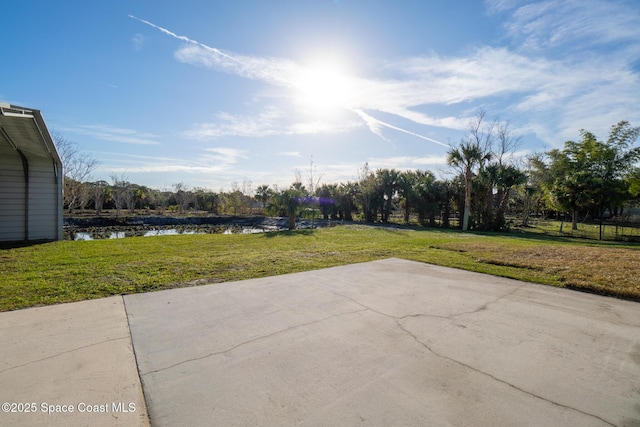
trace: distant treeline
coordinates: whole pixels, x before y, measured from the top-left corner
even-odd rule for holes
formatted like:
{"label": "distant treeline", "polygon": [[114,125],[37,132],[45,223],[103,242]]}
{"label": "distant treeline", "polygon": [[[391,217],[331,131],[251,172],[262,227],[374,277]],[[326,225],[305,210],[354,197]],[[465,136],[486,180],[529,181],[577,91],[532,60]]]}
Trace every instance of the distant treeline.
{"label": "distant treeline", "polygon": [[580,130],[580,141],[567,141],[562,148],[532,155],[525,159],[513,158],[521,139],[511,133],[508,124],[487,120],[483,111],[470,122],[466,137],[447,153],[452,173],[452,179],[437,179],[433,172],[422,170],[370,169],[367,163],[360,169],[357,180],[339,183],[321,183],[312,163],[306,178],[299,173],[288,189],[266,184],[253,187],[251,182],[233,183],[230,191],[215,192],[204,188],[190,188],[182,183],[174,184],[170,190],[159,190],[129,182],[122,177],[112,176],[110,181],[87,182],[67,175],[65,182],[65,208],[69,211],[88,208],[99,214],[106,209],[114,209],[119,215],[122,211],[147,210],[186,212],[192,210],[221,214],[263,214],[294,218],[305,214],[332,219],[388,222],[394,213],[408,223],[415,221],[424,225],[483,230],[501,230],[513,225],[527,225],[531,216],[571,218],[575,229],[579,220],[589,218],[595,221],[624,215],[626,208],[640,203],[640,148],[633,147],[640,131],[624,120],[613,126],[606,141],[600,141],[591,132]]}

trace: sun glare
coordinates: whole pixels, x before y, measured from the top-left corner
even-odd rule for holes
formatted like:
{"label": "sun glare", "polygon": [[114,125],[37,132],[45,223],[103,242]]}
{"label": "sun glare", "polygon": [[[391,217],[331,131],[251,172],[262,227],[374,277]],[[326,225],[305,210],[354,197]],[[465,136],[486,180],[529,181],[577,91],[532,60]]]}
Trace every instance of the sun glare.
{"label": "sun glare", "polygon": [[341,109],[348,106],[352,93],[352,85],[349,78],[336,66],[329,64],[321,64],[323,65],[305,68],[299,73],[295,82],[296,97],[296,101],[305,108],[318,112],[326,112]]}

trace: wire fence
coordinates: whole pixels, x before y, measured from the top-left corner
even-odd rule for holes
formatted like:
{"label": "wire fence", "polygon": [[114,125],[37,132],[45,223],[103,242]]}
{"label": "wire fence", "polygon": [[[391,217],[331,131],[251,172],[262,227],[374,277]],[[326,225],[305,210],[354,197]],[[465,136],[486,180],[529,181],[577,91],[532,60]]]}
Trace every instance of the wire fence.
{"label": "wire fence", "polygon": [[[582,222],[577,224],[577,230],[572,230],[572,223],[569,221],[560,221],[530,218],[528,227],[520,230],[525,230],[532,233],[539,233],[551,236],[572,237],[576,238],[611,241],[640,242],[640,221],[632,221],[624,219],[620,219],[605,221],[601,224],[595,223]],[[521,224],[522,219],[515,217],[507,217],[507,223],[508,229],[519,228],[517,224]],[[399,223],[404,223],[404,216],[402,212],[395,211],[390,217],[390,222]],[[452,215],[449,219],[449,228],[460,228],[460,219],[458,215]],[[437,217],[434,226],[441,227],[445,224],[442,218]],[[412,214],[410,217],[410,223],[417,225],[418,223],[416,215]]]}
{"label": "wire fence", "polygon": [[605,221],[601,223],[578,223],[578,229],[573,231],[571,222],[539,220],[534,220],[529,223],[537,231],[550,235],[598,240],[615,241],[640,242],[640,222],[625,221],[621,220]]}

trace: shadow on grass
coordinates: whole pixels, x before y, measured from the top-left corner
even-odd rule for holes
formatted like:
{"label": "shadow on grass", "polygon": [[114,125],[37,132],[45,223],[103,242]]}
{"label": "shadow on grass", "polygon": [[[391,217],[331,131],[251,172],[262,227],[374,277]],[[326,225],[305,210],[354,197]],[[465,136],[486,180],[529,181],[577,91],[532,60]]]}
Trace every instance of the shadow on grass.
{"label": "shadow on grass", "polygon": [[558,242],[585,245],[594,246],[602,246],[613,247],[617,246],[629,248],[640,248],[640,244],[628,241],[600,240],[580,237],[566,236],[562,236],[542,233],[534,231],[513,230],[506,232],[485,232],[477,231],[472,233],[477,235],[506,237],[544,242]]}
{"label": "shadow on grass", "polygon": [[619,299],[637,302],[640,302],[640,296],[624,292],[611,291],[594,288],[587,287],[583,286],[571,285],[566,285],[565,288],[575,291],[580,292],[597,295],[601,296],[612,297]]}
{"label": "shadow on grass", "polygon": [[266,238],[282,237],[303,236],[309,236],[315,233],[316,229],[298,229],[294,230],[272,231],[261,234]]}
{"label": "shadow on grass", "polygon": [[13,249],[17,248],[28,247],[38,245],[54,242],[56,240],[35,240],[27,241],[21,240],[23,241],[14,241],[0,242],[0,250]]}
{"label": "shadow on grass", "polygon": [[[410,231],[434,233],[446,235],[456,234],[457,235],[506,237],[511,238],[550,243],[553,242],[594,246],[636,248],[640,249],[640,243],[626,241],[596,240],[570,236],[564,236],[542,233],[538,231],[530,231],[517,228],[510,231],[478,231],[474,230],[463,232],[457,228],[431,227],[412,224],[384,223],[345,222],[340,225],[348,227],[368,227],[378,229],[385,232],[392,233],[400,231]],[[268,232],[264,233],[264,237],[269,238],[280,236],[286,236],[313,235],[318,228],[309,229],[302,229]]]}

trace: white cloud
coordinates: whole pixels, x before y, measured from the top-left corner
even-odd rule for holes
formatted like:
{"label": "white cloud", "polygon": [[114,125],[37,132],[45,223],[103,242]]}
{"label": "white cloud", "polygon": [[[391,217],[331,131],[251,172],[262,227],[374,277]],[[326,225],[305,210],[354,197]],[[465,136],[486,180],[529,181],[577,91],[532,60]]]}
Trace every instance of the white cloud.
{"label": "white cloud", "polygon": [[493,14],[505,11],[514,8],[517,4],[522,3],[522,0],[485,0],[485,4],[489,13]]}
{"label": "white cloud", "polygon": [[161,144],[154,139],[159,137],[158,136],[150,133],[141,133],[135,130],[108,126],[104,125],[79,125],[74,127],[66,128],[60,130],[71,132],[76,134],[85,135],[107,141],[131,144],[152,145]]}
{"label": "white cloud", "polygon": [[246,154],[246,150],[242,150],[233,148],[225,147],[212,147],[204,149],[208,153],[213,153],[203,155],[202,158],[216,164],[220,167],[226,168],[238,162],[238,159],[247,158]]}
{"label": "white cloud", "polygon": [[[130,17],[146,24],[174,38],[183,41],[184,45],[174,52],[174,57],[180,62],[222,70],[246,78],[264,81],[271,84],[287,88],[295,88],[303,75],[308,74],[309,70],[288,59],[249,56],[227,53],[171,31],[144,20],[130,15]],[[264,136],[274,134],[302,134],[335,131],[336,127],[332,126],[325,122],[298,123],[284,129],[277,130],[267,124],[273,123],[262,116],[255,118],[223,117],[228,123],[221,125],[210,123],[197,125],[197,128],[187,133],[190,137],[201,139],[214,138],[227,135],[250,136]],[[373,109],[387,111],[383,106],[388,103],[393,106],[395,111],[408,111],[408,107],[427,103],[423,100],[416,103],[399,103],[405,108],[399,108],[392,100],[400,95],[406,96],[414,92],[413,85],[402,82],[383,82],[345,77],[352,92],[347,98],[345,108],[352,109]],[[438,121],[434,119],[430,124],[437,125]],[[424,122],[429,122],[429,118],[423,117]],[[368,122],[369,129],[376,129]],[[419,113],[412,113],[415,118]],[[381,98],[386,94],[387,98]]]}
{"label": "white cloud", "polygon": [[369,167],[373,170],[383,168],[403,170],[428,169],[424,166],[431,166],[431,168],[438,166],[442,166],[446,165],[446,156],[415,157],[411,156],[395,156],[397,157],[379,158],[369,158],[368,161]]}
{"label": "white cloud", "polygon": [[349,181],[357,181],[359,172],[365,163],[367,163],[371,171],[384,168],[394,169],[402,171],[411,170],[430,170],[436,172],[437,170],[446,166],[446,156],[429,156],[425,157],[405,156],[394,156],[390,157],[370,157],[360,162],[343,162],[331,164],[318,165],[318,170],[322,175],[321,183],[345,183]]}
{"label": "white cloud", "polygon": [[200,162],[189,161],[182,159],[175,159],[160,157],[136,156],[126,155],[119,153],[103,153],[102,157],[110,158],[110,167],[99,166],[97,172],[103,179],[107,179],[112,173],[125,175],[146,173],[160,173],[165,174],[174,173],[205,174],[221,172],[224,169],[212,164],[208,164]]}
{"label": "white cloud", "polygon": [[447,164],[447,156],[426,156],[428,157],[413,158],[412,164],[417,165],[423,166],[430,165],[435,165],[439,166]]}
{"label": "white cloud", "polygon": [[236,116],[223,112],[216,115],[217,122],[199,124],[185,133],[187,137],[200,140],[209,140],[227,136],[256,137],[263,137],[277,133],[276,129],[282,114],[275,108],[269,108],[264,110],[257,117],[240,116]]}
{"label": "white cloud", "polygon": [[[347,78],[351,89],[343,107],[354,112],[373,134],[385,139],[385,129],[401,132],[445,146],[446,144],[375,117],[382,113],[420,124],[464,131],[469,117],[438,116],[419,111],[420,107],[465,105],[467,111],[489,102],[500,106],[498,111],[489,111],[508,120],[511,112],[521,114],[521,129],[534,130],[539,137],[549,144],[562,144],[564,135],[575,134],[582,126],[598,134],[619,120],[640,121],[640,76],[629,63],[640,55],[640,14],[633,3],[593,0],[547,0],[522,3],[516,0],[489,0],[485,2],[489,13],[509,15],[506,33],[513,43],[511,47],[482,46],[464,56],[444,56],[436,54],[407,58],[388,65],[386,71],[397,77],[382,79]],[[232,73],[245,78],[263,81],[285,92],[279,94],[292,98],[297,78],[305,68],[288,59],[247,56],[222,51],[141,20],[145,23],[185,43],[174,54],[178,61]],[[299,116],[269,106],[255,116],[218,114],[213,122],[197,124],[185,134],[194,139],[214,139],[226,136],[259,137],[273,135],[294,135],[349,131],[358,125],[345,121],[299,120]],[[545,48],[568,47],[567,55],[547,54]],[[592,49],[606,44],[623,46],[619,49]]]}
{"label": "white cloud", "polygon": [[272,106],[266,108],[255,116],[237,115],[222,112],[215,115],[216,121],[212,122],[199,124],[183,134],[190,138],[200,140],[212,140],[227,136],[248,137],[255,138],[276,135],[304,135],[321,133],[334,133],[347,132],[360,124],[350,121],[326,121],[316,120],[310,121],[292,122],[291,117],[278,108]]}
{"label": "white cloud", "polygon": [[204,152],[198,155],[198,159],[194,161],[176,158],[135,155],[120,153],[105,152],[99,153],[101,158],[110,159],[109,163],[116,166],[102,170],[107,174],[112,173],[134,174],[141,173],[172,173],[176,172],[210,174],[221,173],[230,170],[237,164],[240,159],[247,159],[246,151],[227,147],[211,147],[204,149]]}
{"label": "white cloud", "polygon": [[203,45],[186,44],[174,52],[175,59],[184,63],[222,70],[246,78],[263,81],[285,87],[290,87],[294,86],[295,75],[300,72],[300,67],[292,61],[278,58],[265,58],[233,54],[233,56],[223,53],[219,50]]}
{"label": "white cloud", "polygon": [[143,49],[143,48],[146,43],[146,39],[143,34],[137,33],[131,38],[132,45],[134,50],[138,51]]}
{"label": "white cloud", "polygon": [[[412,58],[394,64],[393,68],[398,72],[404,73],[408,78],[403,87],[395,90],[395,94],[382,93],[378,96],[382,99],[391,99],[395,109],[399,107],[407,109],[420,105],[435,104],[451,105],[467,101],[475,101],[490,97],[509,95],[519,95],[536,92],[542,87],[552,86],[556,88],[579,85],[593,77],[602,78],[602,76],[590,74],[584,75],[582,65],[574,68],[560,62],[542,58],[530,58],[503,48],[496,48],[485,46],[464,57],[445,57],[434,55],[426,57]],[[462,125],[453,118],[443,119],[441,123],[457,126]],[[421,120],[416,116],[412,116],[415,121]]]}
{"label": "white cloud", "polygon": [[636,6],[628,2],[605,0],[546,0],[526,4],[519,7],[512,5],[514,9],[506,26],[509,35],[522,43],[523,49],[543,49],[566,46],[572,51],[613,43],[627,42],[637,53],[637,46],[632,46],[640,41],[640,16]]}
{"label": "white cloud", "polygon": [[298,151],[290,151],[286,152],[281,152],[275,153],[280,156],[291,157],[301,157],[301,153]]}

